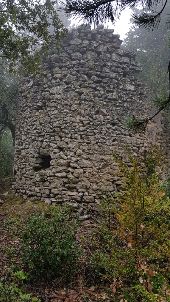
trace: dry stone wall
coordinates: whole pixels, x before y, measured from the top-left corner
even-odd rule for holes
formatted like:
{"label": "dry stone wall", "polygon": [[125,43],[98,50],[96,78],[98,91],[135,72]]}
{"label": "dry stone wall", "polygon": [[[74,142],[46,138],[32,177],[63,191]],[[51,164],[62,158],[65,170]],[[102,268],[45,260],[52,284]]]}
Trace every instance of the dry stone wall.
{"label": "dry stone wall", "polygon": [[117,175],[117,169],[112,157],[113,153],[117,152],[120,154],[124,153],[126,146],[130,145],[135,153],[142,151],[152,143],[158,142],[158,129],[155,122],[148,126],[147,131],[134,134],[130,132],[127,126],[128,117],[135,115],[141,118],[148,116],[152,109],[143,86],[137,79],[136,75],[140,70],[134,59],[134,55],[120,49],[121,42],[118,35],[113,34],[112,30],[100,28],[92,30],[87,26],[81,26],[80,28],[73,30],[65,37],[59,50],[52,48],[51,52],[44,62],[41,73],[37,76],[24,78],[20,89],[20,98],[17,121],[15,155],[15,181],[14,186],[15,192],[29,198],[46,200],[48,202],[70,202],[76,206],[86,204],[93,205],[104,195],[115,192],[120,186],[120,180]]}

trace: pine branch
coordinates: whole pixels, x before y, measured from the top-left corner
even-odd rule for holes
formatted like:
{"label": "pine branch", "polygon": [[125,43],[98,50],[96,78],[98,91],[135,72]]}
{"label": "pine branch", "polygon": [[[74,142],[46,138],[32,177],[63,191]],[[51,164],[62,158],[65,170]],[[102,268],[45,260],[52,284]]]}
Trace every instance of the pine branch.
{"label": "pine branch", "polygon": [[[144,13],[138,16],[134,15],[133,16],[134,19],[136,24],[140,26],[149,27],[153,26],[151,27],[157,26],[160,21],[161,14],[162,14],[167,4],[168,0],[165,0],[164,4],[162,8],[159,12],[154,14]],[[153,5],[151,0],[151,3],[148,3],[148,8],[151,9],[152,5]],[[157,2],[158,4],[158,1]]]}
{"label": "pine branch", "polygon": [[[78,16],[82,17],[90,22],[94,21],[97,25],[100,22],[104,22],[108,20],[114,23],[118,10],[119,12],[127,7],[133,7],[140,4],[148,10],[152,10],[153,7],[161,2],[161,0],[66,0],[66,4],[65,9],[66,13],[71,14],[74,16]],[[154,26],[159,23],[160,17],[166,6],[168,0],[165,0],[164,4],[161,10],[157,13],[150,14],[144,13],[138,16],[133,16],[136,24],[143,26],[150,26],[148,27]]]}
{"label": "pine branch", "polygon": [[148,122],[155,118],[162,110],[166,109],[167,105],[170,104],[170,94],[168,98],[165,102],[164,102],[162,106],[160,106],[160,107],[155,114],[148,118],[147,120]]}
{"label": "pine branch", "polygon": [[153,115],[147,118],[143,119],[139,119],[134,116],[132,118],[131,124],[130,128],[131,128],[137,131],[140,130],[145,131],[146,127],[150,121],[151,121],[162,111],[167,108],[167,107],[170,103],[170,94],[168,98],[164,103],[163,103]]}
{"label": "pine branch", "polygon": [[91,1],[89,0],[85,1],[81,0],[67,0],[65,9],[66,13],[73,14],[71,15],[76,16],[78,15],[89,21],[91,23],[94,21],[97,25],[99,22],[103,22],[108,19],[114,22],[115,17],[116,13],[115,9],[112,4],[114,3],[112,2],[116,3],[116,10],[118,6],[118,1],[116,0],[96,0]]}
{"label": "pine branch", "polygon": [[133,15],[134,23],[139,26],[148,27],[155,27],[159,24],[160,20],[160,15],[152,15],[145,13],[143,13],[143,14],[139,16]]}

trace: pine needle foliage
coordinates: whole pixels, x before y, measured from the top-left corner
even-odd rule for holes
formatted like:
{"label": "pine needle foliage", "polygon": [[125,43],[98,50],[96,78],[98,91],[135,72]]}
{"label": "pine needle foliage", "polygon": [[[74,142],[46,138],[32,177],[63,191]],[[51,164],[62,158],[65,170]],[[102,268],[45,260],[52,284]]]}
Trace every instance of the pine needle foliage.
{"label": "pine needle foliage", "polygon": [[[98,24],[103,22],[108,21],[114,22],[116,17],[121,11],[127,7],[134,7],[140,5],[142,5],[144,11],[141,15],[137,16],[137,15],[133,16],[134,18],[134,22],[140,25],[145,26],[152,27],[158,24],[160,19],[161,15],[165,8],[167,3],[167,0],[163,2],[159,0],[66,0],[66,6],[65,8],[66,12],[75,16],[83,17],[83,18],[91,23],[93,22],[98,25]],[[161,4],[161,9],[160,7]]]}
{"label": "pine needle foliage", "polygon": [[[116,13],[118,9],[119,5],[115,6],[113,6],[112,1],[87,1],[78,0],[72,1],[73,0],[69,0],[67,1],[66,12],[68,13],[72,13],[73,16],[76,16],[78,12],[81,15],[91,23],[94,22],[97,24],[104,22],[108,19],[109,19],[113,22],[114,22]],[[101,3],[102,2],[102,6]]]}

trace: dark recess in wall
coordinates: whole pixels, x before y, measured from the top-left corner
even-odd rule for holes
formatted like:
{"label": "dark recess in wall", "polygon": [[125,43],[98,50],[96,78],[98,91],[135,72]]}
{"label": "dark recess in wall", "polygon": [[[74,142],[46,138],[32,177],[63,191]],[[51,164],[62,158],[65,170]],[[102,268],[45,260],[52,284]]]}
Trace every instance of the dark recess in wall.
{"label": "dark recess in wall", "polygon": [[36,172],[41,170],[46,169],[50,167],[51,156],[49,155],[39,154],[36,160],[35,165],[33,168],[34,171]]}

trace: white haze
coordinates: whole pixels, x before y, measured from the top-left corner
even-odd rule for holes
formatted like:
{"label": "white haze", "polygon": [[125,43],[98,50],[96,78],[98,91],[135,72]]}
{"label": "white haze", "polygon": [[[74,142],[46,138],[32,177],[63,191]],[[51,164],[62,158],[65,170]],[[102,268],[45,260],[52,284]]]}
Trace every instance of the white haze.
{"label": "white haze", "polygon": [[[112,28],[114,29],[114,33],[119,34],[121,39],[124,40],[131,26],[131,21],[130,23],[131,15],[131,9],[128,8],[123,11],[122,12],[120,16],[114,24],[110,22],[107,22],[104,26],[107,28]],[[71,18],[71,27],[76,27],[82,24],[83,24],[83,21],[81,19],[77,18]]]}

